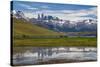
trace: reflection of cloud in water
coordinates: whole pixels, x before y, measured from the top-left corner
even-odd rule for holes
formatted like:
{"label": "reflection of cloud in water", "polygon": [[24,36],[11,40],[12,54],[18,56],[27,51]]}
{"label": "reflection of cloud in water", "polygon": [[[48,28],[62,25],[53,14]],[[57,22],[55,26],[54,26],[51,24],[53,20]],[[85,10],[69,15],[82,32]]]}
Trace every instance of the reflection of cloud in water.
{"label": "reflection of cloud in water", "polygon": [[78,61],[82,60],[80,61],[91,60],[96,60],[97,58],[96,48],[90,48],[92,49],[88,48],[84,48],[86,49],[81,48],[77,48],[73,47],[69,48],[65,47],[66,48],[60,47],[62,48],[55,47],[57,48],[45,47],[37,47],[33,49],[32,47],[32,49],[33,51],[30,51],[31,49],[29,50],[30,49],[26,50],[27,51],[23,53],[19,53],[19,56],[18,53],[15,55],[14,56],[13,60],[14,58],[13,63],[16,64],[35,64],[41,61],[43,62],[48,60],[57,59],[73,60],[78,60],[76,61],[80,60]]}
{"label": "reflection of cloud in water", "polygon": [[23,54],[25,58],[26,57],[36,57],[37,56],[37,52],[33,53],[29,52],[31,51],[27,51]]}

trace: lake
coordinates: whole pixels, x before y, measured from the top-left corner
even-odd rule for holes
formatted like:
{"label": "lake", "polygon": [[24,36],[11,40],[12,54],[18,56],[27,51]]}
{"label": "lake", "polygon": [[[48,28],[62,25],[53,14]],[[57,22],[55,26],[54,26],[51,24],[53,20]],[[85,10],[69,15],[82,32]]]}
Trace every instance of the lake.
{"label": "lake", "polygon": [[13,49],[17,49],[19,51],[13,50],[16,52],[13,52],[13,56],[12,61],[13,65],[32,65],[43,64],[47,64],[62,63],[77,62],[92,61],[96,61],[97,59],[97,48],[95,47],[17,47]]}

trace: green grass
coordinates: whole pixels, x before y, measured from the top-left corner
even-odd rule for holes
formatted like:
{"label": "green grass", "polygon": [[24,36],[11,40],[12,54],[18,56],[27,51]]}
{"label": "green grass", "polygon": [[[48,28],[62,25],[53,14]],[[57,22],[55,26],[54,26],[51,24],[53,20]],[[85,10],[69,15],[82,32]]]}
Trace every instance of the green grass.
{"label": "green grass", "polygon": [[19,46],[19,47],[21,46],[25,47],[23,46],[31,46],[35,47],[36,45],[36,47],[43,46],[41,47],[45,46],[50,47],[54,46],[52,47],[57,46],[84,46],[82,47],[87,46],[92,46],[96,47],[97,45],[97,41],[96,37],[92,38],[84,37],[71,37],[73,38],[65,37],[60,37],[64,35],[64,33],[61,33],[55,32],[51,30],[49,30],[45,28],[43,28],[29,22],[25,22],[22,20],[20,20],[13,18],[13,45],[14,47]]}
{"label": "green grass", "polygon": [[44,38],[39,39],[41,38],[37,39],[26,39],[16,40],[18,39],[14,40],[13,44],[15,45],[13,46],[31,46],[38,47],[38,46],[40,47],[45,46],[43,47],[47,46],[46,47],[50,46],[48,47],[61,46],[83,46],[84,47],[85,46],[90,47],[88,46],[92,47],[96,47],[97,45],[96,46],[97,42],[96,38],[84,38],[80,37],[82,38],[79,37],[75,38],[77,37],[73,38],[54,38],[48,39],[50,38],[46,38],[42,39]]}
{"label": "green grass", "polygon": [[22,20],[20,20],[13,18],[13,32],[14,36],[13,34],[14,37],[23,35],[32,36],[38,36],[39,35],[44,36],[48,35],[46,36],[50,35],[48,36],[57,35],[55,36],[59,35],[62,35],[62,33],[58,33],[51,30],[49,30],[45,28],[40,27],[36,25],[29,22],[25,22]]}

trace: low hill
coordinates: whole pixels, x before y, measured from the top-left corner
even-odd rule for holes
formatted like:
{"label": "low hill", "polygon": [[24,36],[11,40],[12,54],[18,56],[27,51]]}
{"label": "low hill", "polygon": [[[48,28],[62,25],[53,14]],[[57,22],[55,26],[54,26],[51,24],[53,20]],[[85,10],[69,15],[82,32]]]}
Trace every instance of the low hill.
{"label": "low hill", "polygon": [[13,18],[13,23],[12,21],[13,25],[13,36],[16,37],[24,35],[29,36],[55,36],[64,35],[61,33],[55,32],[51,30],[49,30],[45,28],[40,27],[36,25],[26,21],[23,21],[23,19],[19,19]]}
{"label": "low hill", "polygon": [[[90,38],[92,37],[65,37],[67,36],[63,37],[65,35],[62,33],[54,32],[54,31],[46,29],[47,28],[43,28],[29,22],[23,21],[23,19],[17,19],[13,18],[13,23],[12,21],[13,25],[13,35],[14,39],[13,40],[14,50],[20,50],[15,47],[18,46],[20,47],[21,46],[25,47],[23,46],[25,46],[41,47],[45,46],[49,47],[47,46],[51,47],[49,46],[56,46],[54,47],[59,46],[76,46],[74,47],[78,46],[81,47],[79,46],[83,47],[85,46],[90,47],[88,46],[92,47],[90,46],[94,47],[95,46],[96,48],[97,44],[97,40],[96,37]],[[23,50],[23,49],[21,50],[22,52]]]}

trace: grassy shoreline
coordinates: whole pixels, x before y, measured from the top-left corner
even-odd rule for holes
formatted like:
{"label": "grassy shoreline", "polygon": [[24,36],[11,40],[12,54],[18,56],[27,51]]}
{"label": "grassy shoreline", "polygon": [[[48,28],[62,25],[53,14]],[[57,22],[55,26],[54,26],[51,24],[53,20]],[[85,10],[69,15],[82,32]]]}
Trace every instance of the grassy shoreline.
{"label": "grassy shoreline", "polygon": [[[39,47],[43,46],[41,47],[46,47],[44,46],[49,47],[64,46],[76,46],[74,47],[82,46],[84,47],[85,46],[89,47],[92,46],[96,47],[97,45],[97,38],[95,37],[80,37],[80,35],[92,34],[96,34],[96,32],[66,32],[68,33],[60,32],[56,32],[52,30],[47,29],[43,27],[41,27],[37,25],[33,24],[29,22],[24,22],[24,21],[20,19],[12,18],[13,20],[13,45],[14,47],[19,46],[24,46],[22,47],[28,46]],[[68,37],[67,34],[76,34],[79,36],[77,37]]]}
{"label": "grassy shoreline", "polygon": [[13,44],[14,47],[19,46],[23,46],[23,47],[27,46],[40,47],[55,47],[60,46],[73,47],[73,46],[78,47],[97,47],[97,38],[96,37],[90,38],[92,37],[88,38],[90,37],[70,37],[72,38],[66,37],[68,38],[43,38],[29,39],[14,39]]}

